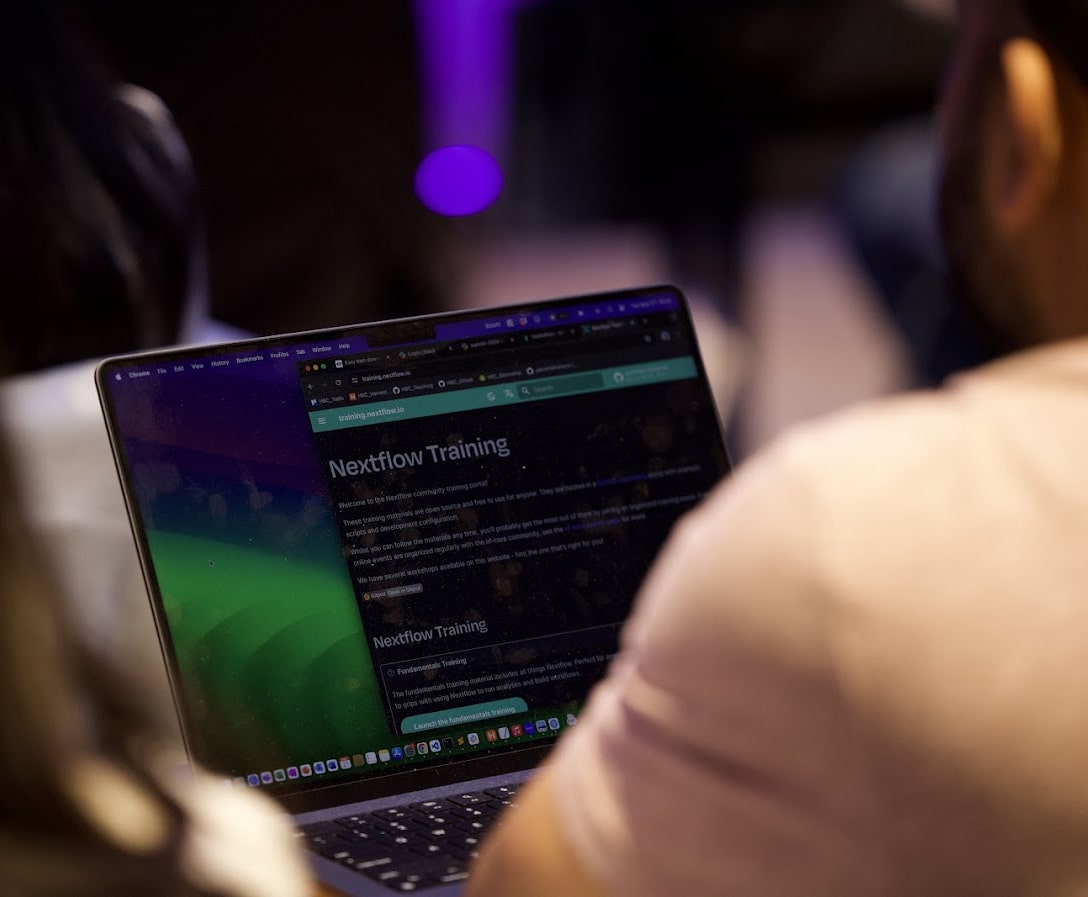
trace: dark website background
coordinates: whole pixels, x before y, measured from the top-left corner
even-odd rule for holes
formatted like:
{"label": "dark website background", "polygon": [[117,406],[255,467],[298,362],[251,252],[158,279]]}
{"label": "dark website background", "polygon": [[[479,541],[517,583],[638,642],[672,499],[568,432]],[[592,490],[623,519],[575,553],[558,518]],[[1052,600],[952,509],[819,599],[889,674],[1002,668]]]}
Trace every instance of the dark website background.
{"label": "dark website background", "polygon": [[[479,703],[474,697],[447,700],[430,691],[428,701],[388,713],[389,687],[402,692],[448,680],[445,669],[404,672],[435,650],[374,647],[374,636],[486,619],[488,632],[467,631],[446,638],[442,653],[475,653],[470,662],[482,669],[530,669],[541,656],[590,657],[575,680],[561,678],[516,689],[534,715],[562,717],[585,697],[582,675],[597,676],[643,571],[681,507],[651,510],[625,526],[602,512],[646,501],[657,493],[654,471],[689,467],[688,457],[702,458],[703,473],[674,491],[696,495],[718,479],[726,465],[713,410],[703,388],[689,381],[609,393],[604,402],[616,415],[606,423],[593,396],[561,398],[495,414],[485,411],[412,422],[413,440],[434,443],[507,437],[511,453],[405,471],[368,482],[338,482],[331,491],[316,439],[325,455],[403,440],[405,424],[311,434],[295,358],[225,367],[212,378],[199,376],[145,376],[109,381],[115,426],[132,472],[131,485],[145,529],[181,681],[191,746],[202,761],[234,777],[335,758],[354,760],[350,775],[389,769],[354,764],[412,739],[389,724],[430,710]],[[540,538],[533,557],[495,540],[484,546],[463,544],[442,560],[465,566],[406,575],[437,564],[424,558],[349,566],[337,503],[364,488],[377,497],[486,482],[489,486],[463,490],[442,523],[420,527],[420,539],[460,536],[502,526],[531,527]],[[589,630],[591,638],[543,645],[530,633]],[[479,723],[436,732],[456,751]],[[388,595],[396,583],[423,587],[417,597]],[[404,534],[401,528],[373,537],[371,547],[390,544]],[[560,483],[588,487],[550,497],[540,491]],[[402,670],[380,683],[375,668],[383,662]],[[512,504],[492,500],[499,493],[536,495]],[[272,790],[300,790],[309,780],[272,784]],[[405,511],[404,498],[382,512]],[[575,452],[561,463],[560,450]]]}
{"label": "dark website background", "polygon": [[[585,693],[615,651],[617,630],[647,568],[677,517],[692,506],[720,476],[706,458],[717,434],[714,410],[700,401],[691,381],[514,406],[405,423],[320,434],[322,456],[333,459],[485,440],[505,440],[510,454],[435,463],[428,451],[421,466],[329,481],[339,511],[367,641],[384,683],[390,718],[398,730],[406,717],[516,696],[531,708],[558,704]],[[436,675],[449,680],[449,687],[435,686]]]}

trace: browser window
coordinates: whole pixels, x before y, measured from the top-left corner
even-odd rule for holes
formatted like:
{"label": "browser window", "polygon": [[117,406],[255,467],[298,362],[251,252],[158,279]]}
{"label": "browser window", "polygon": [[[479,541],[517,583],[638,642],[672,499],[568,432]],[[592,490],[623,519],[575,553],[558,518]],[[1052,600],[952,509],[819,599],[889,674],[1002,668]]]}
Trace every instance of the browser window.
{"label": "browser window", "polygon": [[706,469],[706,448],[717,424],[711,409],[699,406],[694,350],[673,309],[597,320],[574,308],[565,321],[533,320],[532,314],[503,321],[499,335],[484,334],[409,348],[383,348],[299,366],[310,419],[333,504],[362,622],[391,727],[403,736],[538,710],[547,718],[586,692],[616,651],[618,632],[639,582],[675,518],[699,500],[718,471]]}

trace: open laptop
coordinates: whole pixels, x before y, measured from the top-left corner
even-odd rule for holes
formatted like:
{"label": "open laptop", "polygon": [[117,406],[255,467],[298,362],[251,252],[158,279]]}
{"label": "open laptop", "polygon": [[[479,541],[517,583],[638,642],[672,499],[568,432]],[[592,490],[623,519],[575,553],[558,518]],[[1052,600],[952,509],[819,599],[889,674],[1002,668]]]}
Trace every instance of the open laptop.
{"label": "open laptop", "polygon": [[109,359],[98,367],[97,382],[136,537],[187,748],[194,759],[222,776],[228,787],[260,789],[281,801],[300,826],[319,878],[348,894],[458,893],[480,836],[555,741],[573,725],[592,685],[603,675],[641,580],[675,522],[728,472],[727,454],[685,300],[673,287],[655,287]]}

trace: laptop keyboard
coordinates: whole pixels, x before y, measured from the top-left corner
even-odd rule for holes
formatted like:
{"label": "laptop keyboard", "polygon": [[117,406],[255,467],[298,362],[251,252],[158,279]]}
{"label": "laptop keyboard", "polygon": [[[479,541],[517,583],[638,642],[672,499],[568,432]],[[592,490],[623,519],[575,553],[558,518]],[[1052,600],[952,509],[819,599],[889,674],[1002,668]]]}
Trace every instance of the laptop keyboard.
{"label": "laptop keyboard", "polygon": [[456,795],[448,798],[418,802],[301,826],[299,836],[311,851],[347,866],[395,891],[412,892],[464,880],[484,834],[502,811],[514,804],[518,785],[507,785]]}

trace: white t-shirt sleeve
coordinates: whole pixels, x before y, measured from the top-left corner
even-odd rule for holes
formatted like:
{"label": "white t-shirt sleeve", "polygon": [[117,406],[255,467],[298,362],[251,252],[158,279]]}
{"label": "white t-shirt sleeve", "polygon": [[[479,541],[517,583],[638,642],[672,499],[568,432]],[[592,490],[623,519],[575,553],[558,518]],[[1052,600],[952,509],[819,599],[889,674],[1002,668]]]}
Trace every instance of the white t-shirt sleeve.
{"label": "white t-shirt sleeve", "polygon": [[219,780],[199,771],[185,790],[182,803],[189,816],[189,826],[182,849],[183,870],[193,883],[214,893],[228,894],[232,897],[309,897],[313,891],[312,880],[301,851],[294,840],[292,825],[282,809],[257,792],[227,787]]}
{"label": "white t-shirt sleeve", "polygon": [[[164,761],[162,769],[173,769],[162,782],[180,805],[185,816],[180,853],[181,873],[190,883],[207,892],[232,897],[309,897],[314,892],[311,877],[287,816],[279,806],[255,791],[234,788],[204,772]],[[89,755],[74,762],[70,779],[71,792],[91,823],[113,844],[134,857],[161,849],[169,835],[169,821],[162,804],[123,769]]]}
{"label": "white t-shirt sleeve", "polygon": [[624,647],[605,682],[596,691],[576,728],[561,742],[552,761],[563,828],[582,861],[617,895],[727,895],[859,897],[881,892],[879,861],[866,846],[872,796],[862,743],[838,685],[824,630],[818,578],[819,520],[801,481],[794,481],[781,451],[737,475],[681,524],[645,586],[624,636]]}

